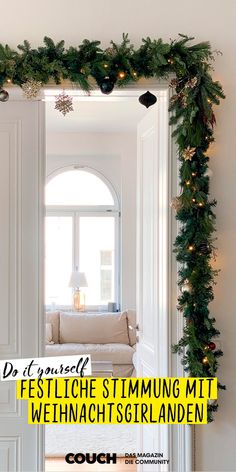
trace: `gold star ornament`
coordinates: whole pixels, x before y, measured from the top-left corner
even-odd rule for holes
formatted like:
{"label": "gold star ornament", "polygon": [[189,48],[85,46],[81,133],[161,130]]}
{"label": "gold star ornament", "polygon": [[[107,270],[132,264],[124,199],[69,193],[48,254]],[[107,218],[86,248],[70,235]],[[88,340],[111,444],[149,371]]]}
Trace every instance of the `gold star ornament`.
{"label": "gold star ornament", "polygon": [[194,155],[196,151],[196,148],[192,148],[189,146],[182,152],[182,156],[185,161],[189,160],[190,162],[192,159],[192,158]]}

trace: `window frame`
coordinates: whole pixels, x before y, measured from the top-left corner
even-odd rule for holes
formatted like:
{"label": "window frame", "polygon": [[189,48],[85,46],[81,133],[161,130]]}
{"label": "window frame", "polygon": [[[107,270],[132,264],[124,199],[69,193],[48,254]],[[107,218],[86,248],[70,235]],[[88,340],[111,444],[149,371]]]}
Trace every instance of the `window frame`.
{"label": "window frame", "polygon": [[[48,205],[45,204],[45,221],[47,216],[63,216],[68,215],[72,216],[73,225],[72,248],[72,258],[73,264],[72,271],[79,267],[79,244],[76,245],[76,240],[79,240],[79,220],[80,216],[95,217],[114,217],[115,229],[115,239],[114,244],[115,248],[114,255],[114,264],[115,268],[114,273],[114,302],[116,302],[119,309],[120,307],[121,293],[121,261],[120,254],[121,215],[119,201],[117,194],[114,188],[107,178],[98,171],[87,166],[70,165],[58,168],[47,176],[45,189],[50,180],[51,180],[60,174],[70,170],[82,170],[95,175],[103,181],[110,191],[114,201],[114,205]],[[91,312],[107,311],[107,305],[101,305],[97,306],[85,305],[85,312],[93,311]],[[59,305],[59,304],[54,307],[61,310],[73,311],[72,305]],[[52,306],[45,304],[47,310]]]}

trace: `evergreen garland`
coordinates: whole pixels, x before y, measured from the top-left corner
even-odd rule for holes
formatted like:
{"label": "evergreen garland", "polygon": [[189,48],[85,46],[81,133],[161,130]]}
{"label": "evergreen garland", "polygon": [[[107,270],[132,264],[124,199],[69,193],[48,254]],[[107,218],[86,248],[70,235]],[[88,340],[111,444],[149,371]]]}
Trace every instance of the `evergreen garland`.
{"label": "evergreen garland", "polygon": [[[101,50],[99,41],[84,40],[80,46],[65,48],[63,40],[56,44],[51,39],[45,36],[44,45],[36,49],[32,49],[28,41],[18,46],[18,51],[12,49],[7,45],[0,44],[0,86],[10,83],[22,86],[30,79],[46,85],[51,79],[58,85],[64,80],[69,80],[88,92],[91,88],[90,78],[94,78],[99,87],[107,76],[116,86],[121,87],[145,77],[168,78],[171,73],[176,77],[169,83],[175,92],[171,99],[169,109],[171,113],[170,124],[175,126],[174,135],[178,145],[180,164],[180,176],[181,194],[175,199],[176,219],[181,222],[180,230],[175,242],[176,259],[180,263],[179,278],[180,294],[177,307],[183,314],[186,321],[183,336],[173,350],[181,355],[184,367],[191,377],[215,377],[217,370],[219,357],[223,354],[221,350],[216,349],[212,339],[219,335],[219,331],[215,328],[215,319],[210,316],[208,305],[213,299],[213,287],[217,273],[212,267],[211,262],[215,250],[214,246],[215,216],[213,211],[216,201],[209,199],[208,155],[209,144],[213,141],[213,129],[215,122],[213,108],[224,96],[221,85],[212,79],[211,72],[214,55],[208,42],[191,45],[192,38],[182,35],[176,40],[165,43],[161,40],[143,39],[141,46],[136,51],[125,34],[120,45],[111,41],[111,47]],[[216,402],[208,406],[209,422],[213,419],[212,415],[218,406]],[[218,388],[226,388],[218,382]]]}

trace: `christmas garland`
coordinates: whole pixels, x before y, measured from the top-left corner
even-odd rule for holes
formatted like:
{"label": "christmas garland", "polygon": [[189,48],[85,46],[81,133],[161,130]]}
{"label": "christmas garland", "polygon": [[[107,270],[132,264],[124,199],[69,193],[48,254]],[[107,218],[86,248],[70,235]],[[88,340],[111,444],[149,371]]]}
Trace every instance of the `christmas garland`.
{"label": "christmas garland", "polygon": [[[180,230],[175,242],[176,259],[180,263],[179,276],[180,295],[178,301],[178,307],[186,321],[183,336],[173,350],[181,355],[185,370],[193,377],[214,377],[217,371],[218,359],[224,353],[217,349],[213,339],[220,334],[215,327],[215,319],[210,316],[208,305],[213,299],[213,287],[217,273],[212,267],[212,259],[215,253],[214,243],[215,217],[213,209],[217,202],[209,199],[209,175],[207,150],[213,139],[213,128],[216,123],[212,105],[218,105],[220,99],[224,97],[221,85],[212,79],[211,72],[214,55],[208,42],[191,45],[193,39],[182,35],[176,40],[166,43],[161,40],[144,39],[140,47],[136,50],[130,42],[127,35],[123,35],[123,40],[120,45],[112,41],[109,49],[101,50],[99,41],[84,40],[80,46],[65,49],[63,40],[56,44],[49,38],[45,37],[44,45],[32,50],[28,41],[18,46],[18,51],[0,44],[0,101],[8,100],[8,92],[1,87],[10,83],[21,86],[28,99],[36,98],[42,86],[48,84],[52,79],[57,85],[66,79],[89,93],[92,77],[103,93],[111,93],[114,86],[122,87],[143,77],[167,78],[171,73],[176,77],[169,83],[175,92],[170,101],[169,109],[171,113],[170,124],[175,126],[174,135],[178,145],[180,164],[180,177],[181,193],[172,202],[172,206],[176,211],[176,218],[181,223]],[[217,401],[208,405],[209,422],[218,406]],[[67,101],[64,114],[73,109],[71,100]],[[56,107],[60,109],[60,99]],[[219,383],[218,388],[226,388]]]}

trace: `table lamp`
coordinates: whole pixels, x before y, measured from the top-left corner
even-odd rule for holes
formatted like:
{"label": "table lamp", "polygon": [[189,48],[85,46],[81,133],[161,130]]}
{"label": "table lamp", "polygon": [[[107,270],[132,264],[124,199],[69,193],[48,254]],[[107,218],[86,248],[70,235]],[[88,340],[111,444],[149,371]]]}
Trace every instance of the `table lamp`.
{"label": "table lamp", "polygon": [[80,289],[88,286],[85,274],[84,272],[72,271],[70,281],[68,286],[74,288],[73,299],[74,310],[77,311],[84,311],[85,309],[85,295]]}

